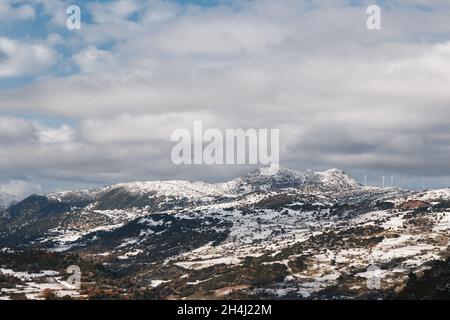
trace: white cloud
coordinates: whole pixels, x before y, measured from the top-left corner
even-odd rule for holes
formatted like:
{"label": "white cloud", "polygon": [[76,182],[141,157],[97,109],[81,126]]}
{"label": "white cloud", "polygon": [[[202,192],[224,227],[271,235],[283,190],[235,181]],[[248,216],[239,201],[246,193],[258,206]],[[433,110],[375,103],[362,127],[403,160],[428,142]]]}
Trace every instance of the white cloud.
{"label": "white cloud", "polygon": [[35,75],[44,72],[56,63],[57,53],[51,48],[42,44],[38,44],[26,43],[10,39],[4,37],[0,37],[0,79],[3,78],[22,76]]}
{"label": "white cloud", "polygon": [[88,46],[86,49],[76,54],[73,58],[74,62],[81,68],[82,72],[90,73],[95,72],[108,71],[112,67],[114,67],[115,63],[113,54],[111,52],[104,50],[100,50],[94,46]]}
{"label": "white cloud", "polygon": [[74,133],[73,129],[66,125],[62,125],[61,127],[57,128],[42,128],[37,131],[37,135],[40,143],[48,144],[55,143],[67,143],[73,141],[74,137]]}
{"label": "white cloud", "polygon": [[67,17],[66,10],[69,6],[74,4],[74,1],[70,0],[57,0],[59,1],[51,0],[31,0],[35,3],[41,5],[46,16],[49,16],[52,23],[57,26],[64,27],[66,24]]}
{"label": "white cloud", "polygon": [[[245,16],[241,17],[223,17],[219,15],[204,16],[184,18],[169,27],[151,35],[151,45],[160,50],[177,54],[232,54],[250,51],[262,50],[268,47],[278,45],[286,39],[288,33],[284,26],[274,24],[270,21],[265,21],[262,19],[247,20]],[[147,45],[144,41],[143,45]]]}
{"label": "white cloud", "polygon": [[0,144],[9,143],[18,143],[25,140],[32,138],[35,130],[34,126],[29,122],[25,120],[19,118],[11,117],[4,117],[0,116]]}
{"label": "white cloud", "polygon": [[19,198],[24,198],[30,195],[35,193],[39,193],[42,189],[42,187],[38,184],[36,184],[32,182],[21,180],[12,180],[8,182],[8,183],[0,185],[0,193],[4,193],[13,195]]}
{"label": "white cloud", "polygon": [[206,113],[199,113],[182,112],[178,113],[148,114],[133,115],[127,114],[122,114],[111,119],[89,119],[83,122],[80,129],[80,133],[84,141],[95,144],[136,143],[145,144],[163,141],[168,143],[172,132],[177,129],[182,128],[188,128],[192,127],[193,122],[199,119],[207,123],[217,123],[215,117]]}
{"label": "white cloud", "polygon": [[24,20],[30,20],[36,18],[36,13],[34,7],[28,3],[26,3],[30,1],[12,0],[2,0],[0,3],[0,23],[5,21]]}
{"label": "white cloud", "polygon": [[121,0],[117,1],[102,3],[96,2],[88,4],[89,9],[92,19],[94,23],[105,24],[115,23],[119,21],[127,20],[130,15],[138,12],[141,7],[139,4],[139,1],[131,0]]}

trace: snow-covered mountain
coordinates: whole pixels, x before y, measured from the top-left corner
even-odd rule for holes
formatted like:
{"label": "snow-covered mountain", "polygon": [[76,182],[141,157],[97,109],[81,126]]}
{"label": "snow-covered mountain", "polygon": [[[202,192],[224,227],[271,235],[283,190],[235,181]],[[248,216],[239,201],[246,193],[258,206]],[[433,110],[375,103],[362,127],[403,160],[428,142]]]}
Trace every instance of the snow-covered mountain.
{"label": "snow-covered mountain", "polygon": [[[411,273],[420,275],[429,271],[443,276],[432,267],[449,257],[450,209],[450,190],[411,191],[394,188],[364,187],[343,171],[335,169],[319,172],[308,170],[298,171],[286,168],[265,167],[227,182],[215,184],[183,181],[159,181],[124,183],[100,188],[35,195],[23,200],[0,213],[0,247],[14,248],[8,261],[19,258],[32,247],[58,253],[62,259],[77,256],[81,265],[89,262],[88,269],[97,268],[96,286],[111,290],[111,276],[115,279],[115,290],[124,290],[124,296],[133,294],[127,291],[130,283],[139,288],[145,288],[153,298],[198,298],[203,297],[252,298],[275,297],[280,298],[399,297],[415,284],[410,279]],[[374,291],[366,283],[373,278],[375,269],[380,270],[382,286]]]}
{"label": "snow-covered mountain", "polygon": [[0,211],[1,211],[7,208],[18,201],[18,198],[15,196],[9,194],[1,193],[0,194]]}
{"label": "snow-covered mountain", "polygon": [[342,170],[334,169],[322,172],[317,172],[309,170],[298,171],[282,167],[263,167],[241,178],[234,180],[240,187],[245,186],[249,187],[251,191],[264,190],[276,190],[290,188],[320,192],[337,193],[360,188],[360,184]]}
{"label": "snow-covered mountain", "polygon": [[208,202],[223,197],[234,197],[250,193],[262,191],[275,191],[285,189],[309,190],[309,191],[338,194],[346,191],[360,189],[361,185],[349,175],[342,170],[334,169],[322,172],[307,170],[299,171],[281,167],[262,167],[246,175],[227,182],[214,184],[203,182],[177,181],[154,181],[122,183],[100,188],[51,193],[42,195],[48,198],[60,201],[91,201],[102,197],[112,192],[125,192],[130,195],[137,196],[177,198],[192,201]]}

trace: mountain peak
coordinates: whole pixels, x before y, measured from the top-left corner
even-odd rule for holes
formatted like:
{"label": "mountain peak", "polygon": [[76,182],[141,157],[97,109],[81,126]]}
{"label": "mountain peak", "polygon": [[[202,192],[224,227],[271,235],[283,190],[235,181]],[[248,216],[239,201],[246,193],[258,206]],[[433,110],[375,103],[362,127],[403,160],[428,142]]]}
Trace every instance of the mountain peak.
{"label": "mountain peak", "polygon": [[344,189],[352,188],[356,188],[361,186],[356,180],[343,170],[334,168],[332,169],[317,173],[321,175],[323,184],[328,187],[333,189],[338,188],[346,188]]}
{"label": "mountain peak", "polygon": [[296,170],[285,167],[270,165],[268,166],[261,167],[251,173],[239,178],[245,184],[264,190],[270,189],[293,188],[305,188],[324,191],[338,191],[357,188],[360,184],[343,170],[337,169],[332,169],[321,172],[307,169],[303,170]]}
{"label": "mountain peak", "polygon": [[278,165],[270,164],[261,167],[257,169],[257,172],[259,172],[259,174],[264,175],[270,176],[275,175],[277,174],[281,167]]}

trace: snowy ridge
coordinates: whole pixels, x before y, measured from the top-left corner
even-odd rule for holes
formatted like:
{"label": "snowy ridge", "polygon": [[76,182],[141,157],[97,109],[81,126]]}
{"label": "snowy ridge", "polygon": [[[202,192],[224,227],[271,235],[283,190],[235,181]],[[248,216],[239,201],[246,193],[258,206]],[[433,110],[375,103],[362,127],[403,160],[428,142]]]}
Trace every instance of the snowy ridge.
{"label": "snowy ridge", "polygon": [[172,181],[154,181],[142,182],[122,183],[111,186],[108,189],[122,188],[133,194],[144,194],[152,192],[156,192],[159,194],[167,196],[180,197],[194,198],[216,196],[227,194],[232,192],[236,186],[235,182],[231,181],[232,182],[213,184],[202,182],[194,182],[179,180]]}
{"label": "snowy ridge", "polygon": [[348,174],[344,171],[336,169],[332,169],[322,172],[316,172],[321,178],[323,185],[331,189],[344,188],[348,188],[352,189],[361,187],[361,185]]}
{"label": "snowy ridge", "polygon": [[258,190],[292,188],[311,188],[315,190],[332,191],[360,188],[360,184],[350,176],[341,170],[333,169],[322,172],[317,172],[309,170],[296,170],[280,167],[275,170],[271,167],[262,167],[251,173],[227,182],[219,183],[195,182],[180,180],[158,181],[149,181],[122,183],[115,184],[107,187],[50,193],[44,195],[51,199],[61,201],[65,199],[76,198],[94,199],[100,195],[117,189],[121,189],[125,190],[131,194],[140,195],[144,195],[150,193],[171,197],[180,197],[193,199],[198,198],[224,196],[235,196],[244,193],[250,193]]}

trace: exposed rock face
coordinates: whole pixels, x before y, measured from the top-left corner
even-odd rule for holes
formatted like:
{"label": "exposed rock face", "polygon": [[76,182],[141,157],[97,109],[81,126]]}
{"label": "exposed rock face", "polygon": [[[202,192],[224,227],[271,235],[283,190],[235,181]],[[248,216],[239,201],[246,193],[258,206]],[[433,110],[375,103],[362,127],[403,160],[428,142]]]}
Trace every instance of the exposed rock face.
{"label": "exposed rock face", "polygon": [[427,208],[431,207],[431,204],[425,201],[417,200],[410,200],[406,201],[399,206],[400,209],[405,210],[412,210],[416,209]]}

